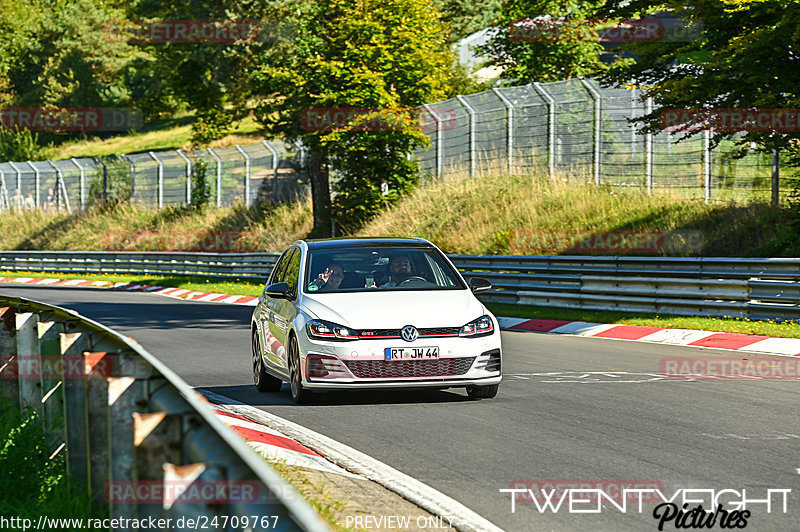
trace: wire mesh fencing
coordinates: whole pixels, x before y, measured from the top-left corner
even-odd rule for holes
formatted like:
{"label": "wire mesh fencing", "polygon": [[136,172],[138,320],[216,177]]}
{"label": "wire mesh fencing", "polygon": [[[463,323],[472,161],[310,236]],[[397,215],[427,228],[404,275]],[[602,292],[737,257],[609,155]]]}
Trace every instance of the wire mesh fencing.
{"label": "wire mesh fencing", "polygon": [[101,158],[75,158],[66,160],[29,162],[0,162],[0,210],[27,211],[40,209],[65,211],[84,210],[93,203],[110,200],[126,200],[145,208],[192,205],[197,199],[195,187],[205,186],[208,204],[224,208],[239,203],[249,206],[255,203],[275,203],[293,200],[301,191],[303,148],[297,145],[276,141],[263,141],[255,144],[188,151],[176,150],[154,151]]}
{"label": "wire mesh fencing", "polygon": [[652,101],[642,100],[637,89],[603,88],[592,79],[573,79],[564,81],[494,89],[422,106],[426,120],[435,124],[427,132],[431,147],[418,150],[416,155],[424,172],[438,178],[468,173],[473,176],[500,171],[518,174],[543,173],[553,177],[624,187],[640,187],[649,191],[670,190],[685,196],[716,200],[745,200],[768,201],[778,192],[785,198],[790,187],[789,180],[780,180],[780,190],[774,190],[778,175],[797,177],[795,169],[781,164],[780,153],[759,153],[752,144],[743,158],[735,155],[735,138],[714,145],[712,133],[707,131],[677,142],[683,134],[666,131],[643,135],[631,120],[652,111]]}

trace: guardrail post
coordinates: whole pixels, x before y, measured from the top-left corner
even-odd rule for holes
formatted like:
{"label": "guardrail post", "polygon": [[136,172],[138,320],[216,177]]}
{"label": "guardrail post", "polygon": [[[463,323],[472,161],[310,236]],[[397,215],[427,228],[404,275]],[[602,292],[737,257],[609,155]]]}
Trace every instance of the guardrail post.
{"label": "guardrail post", "polygon": [[469,115],[469,152],[470,176],[474,178],[476,174],[476,141],[475,137],[476,125],[476,111],[462,95],[456,95],[457,99],[467,111]]}
{"label": "guardrail post", "polygon": [[191,191],[192,183],[191,185],[192,164],[190,159],[186,156],[182,150],[178,149],[177,148],[176,152],[179,156],[185,160],[186,164],[186,202],[187,206],[191,206]]}
{"label": "guardrail post", "polygon": [[273,185],[273,204],[278,204],[278,152],[267,140],[263,140],[262,143],[272,154]]}
{"label": "guardrail post", "polygon": [[110,442],[110,462],[111,466],[108,491],[110,508],[110,516],[117,518],[136,518],[135,505],[129,501],[115,498],[121,489],[136,479],[134,468],[135,461],[133,415],[146,411],[146,380],[130,376],[108,378],[109,429],[114,435]]}
{"label": "guardrail post", "polygon": [[590,94],[593,100],[594,114],[593,141],[593,174],[595,185],[599,186],[601,182],[601,165],[602,123],[601,116],[602,108],[601,104],[602,100],[599,92],[595,90],[587,80],[582,78],[581,82]]}
{"label": "guardrail post", "polygon": [[49,447],[51,452],[63,446],[66,442],[64,411],[64,390],[61,372],[56,371],[57,366],[54,362],[61,359],[60,337],[63,332],[63,324],[59,322],[39,322],[37,329],[39,348],[43,361],[41,378],[42,394],[42,403],[44,428]]}
{"label": "guardrail post", "polygon": [[91,458],[89,466],[90,474],[90,494],[99,501],[102,499],[106,483],[110,478],[110,448],[111,434],[116,434],[110,426],[109,395],[109,385],[108,380],[114,373],[114,367],[116,360],[116,354],[105,352],[85,352],[81,360],[85,371],[87,398],[89,435],[88,445],[91,452]]}
{"label": "guardrail post", "polygon": [[241,153],[245,160],[245,204],[248,208],[250,205],[250,190],[251,168],[251,159],[249,155],[241,146],[237,144],[235,148]]}
{"label": "guardrail post", "polygon": [[70,158],[71,162],[80,169],[80,202],[81,210],[84,211],[85,209],[85,168],[77,162],[76,158]]}
{"label": "guardrail post", "polygon": [[35,206],[38,208],[40,205],[40,171],[35,167],[31,161],[27,161],[26,164],[34,171],[35,181]]}
{"label": "guardrail post", "polygon": [[[156,482],[163,482],[164,475],[163,466],[165,462],[182,464],[181,448],[182,434],[182,416],[178,414],[169,414],[165,412],[155,412],[153,413],[133,413],[134,446],[135,452],[135,471],[134,475],[137,481]],[[162,517],[164,513],[163,503],[154,503],[148,500],[148,503],[138,505],[138,518],[155,517]]]}
{"label": "guardrail post", "polygon": [[156,161],[158,165],[158,207],[159,209],[163,208],[163,187],[164,169],[163,162],[157,157],[153,151],[149,151],[148,153],[152,159]]}
{"label": "guardrail post", "polygon": [[20,390],[18,376],[19,368],[17,352],[16,329],[16,309],[9,307],[0,307],[0,395],[9,401],[12,406],[19,408],[20,404]]}
{"label": "guardrail post", "polygon": [[63,358],[62,373],[64,391],[67,459],[67,473],[89,492],[90,483],[89,444],[89,431],[87,389],[85,376],[79,377],[79,372],[83,371],[83,353],[88,350],[89,340],[89,333],[64,333],[60,334],[61,346],[61,354]]}
{"label": "guardrail post", "polygon": [[555,100],[548,92],[541,83],[535,81],[532,85],[537,92],[546,102],[548,109],[548,173],[551,180],[555,178],[555,151],[556,147],[555,134],[556,112],[555,105]]}
{"label": "guardrail post", "polygon": [[[654,184],[653,167],[653,134],[649,132],[645,136],[645,169],[647,188],[647,193],[648,195],[652,194]],[[645,112],[649,115],[652,111],[653,103],[652,98],[646,98],[646,108]]]}
{"label": "guardrail post", "polygon": [[436,177],[440,179],[443,178],[443,161],[444,157],[443,150],[443,121],[436,111],[428,104],[423,104],[423,107],[429,112],[436,122]]}
{"label": "guardrail post", "polygon": [[16,333],[19,389],[20,399],[19,403],[22,410],[30,407],[39,417],[42,413],[42,384],[38,376],[42,367],[42,360],[39,347],[38,336],[38,329],[39,315],[32,313],[17,313],[16,318]]}
{"label": "guardrail post", "polygon": [[772,150],[771,167],[772,206],[779,206],[779,171],[780,167],[779,154],[779,150],[776,148]]}
{"label": "guardrail post", "polygon": [[216,183],[217,184],[216,189],[217,194],[216,195],[216,203],[218,208],[221,207],[222,185],[222,160],[216,153],[213,149],[209,148],[207,150],[217,162]]}
{"label": "guardrail post", "polygon": [[507,150],[507,155],[508,173],[513,174],[514,156],[514,144],[513,140],[514,118],[514,104],[497,88],[492,88],[492,90],[500,99],[506,108],[507,114],[506,130]]}

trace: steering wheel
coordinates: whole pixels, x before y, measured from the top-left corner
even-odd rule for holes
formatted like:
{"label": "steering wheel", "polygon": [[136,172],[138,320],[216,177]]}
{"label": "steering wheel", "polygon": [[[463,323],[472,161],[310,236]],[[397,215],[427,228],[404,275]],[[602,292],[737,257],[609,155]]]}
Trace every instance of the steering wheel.
{"label": "steering wheel", "polygon": [[424,278],[420,276],[412,276],[408,278],[401,282],[399,286],[401,286],[411,281],[422,281],[428,283],[427,279]]}

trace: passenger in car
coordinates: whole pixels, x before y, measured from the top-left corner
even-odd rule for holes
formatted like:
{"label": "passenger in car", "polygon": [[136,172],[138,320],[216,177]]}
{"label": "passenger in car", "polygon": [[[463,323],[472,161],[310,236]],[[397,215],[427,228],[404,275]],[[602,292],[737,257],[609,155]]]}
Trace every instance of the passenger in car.
{"label": "passenger in car", "polygon": [[332,261],[331,263],[327,264],[324,272],[320,273],[316,279],[309,284],[308,291],[321,291],[338,290],[344,278],[344,271],[341,265]]}

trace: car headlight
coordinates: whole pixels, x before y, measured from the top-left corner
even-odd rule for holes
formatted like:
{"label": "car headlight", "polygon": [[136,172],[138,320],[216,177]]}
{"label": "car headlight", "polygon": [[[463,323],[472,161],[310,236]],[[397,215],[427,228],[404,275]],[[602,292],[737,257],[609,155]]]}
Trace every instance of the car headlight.
{"label": "car headlight", "polygon": [[493,334],[494,330],[493,322],[488,315],[485,315],[461,327],[459,331],[459,337],[480,337]]}
{"label": "car headlight", "polygon": [[358,332],[343,326],[334,323],[321,320],[311,320],[306,323],[306,330],[310,338],[331,341],[339,341],[358,340]]}

